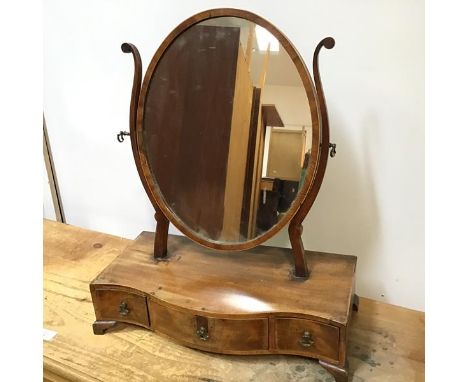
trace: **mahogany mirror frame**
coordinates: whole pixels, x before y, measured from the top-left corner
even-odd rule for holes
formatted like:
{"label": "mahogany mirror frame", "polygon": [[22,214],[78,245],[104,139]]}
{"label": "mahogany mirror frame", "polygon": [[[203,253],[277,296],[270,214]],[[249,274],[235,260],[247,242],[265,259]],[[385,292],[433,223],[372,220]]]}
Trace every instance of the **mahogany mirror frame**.
{"label": "mahogany mirror frame", "polygon": [[[226,251],[237,251],[249,249],[259,245],[276,234],[289,222],[289,233],[294,261],[294,268],[292,275],[297,278],[307,278],[309,274],[304,255],[304,250],[301,237],[303,221],[315,200],[321,186],[327,162],[329,147],[329,131],[327,111],[318,68],[318,55],[323,45],[328,49],[333,48],[335,41],[330,37],[323,39],[316,47],[313,58],[313,81],[300,55],[284,34],[268,21],[253,13],[243,10],[228,8],[219,8],[201,12],[192,16],[177,26],[164,40],[154,55],[149,65],[142,84],[142,67],[140,55],[136,47],[128,43],[122,44],[122,51],[133,55],[135,68],[130,107],[130,137],[135,163],[145,190],[155,210],[155,217],[157,222],[154,249],[154,258],[164,258],[167,254],[167,240],[169,221],[185,235],[199,244],[212,249]],[[311,153],[303,185],[289,209],[276,225],[257,237],[243,242],[233,243],[225,243],[203,238],[183,223],[167,206],[157,184],[154,180],[142,144],[142,138],[145,104],[149,85],[161,57],[175,39],[187,29],[199,22],[216,17],[237,17],[250,21],[263,27],[276,37],[290,57],[297,69],[305,89],[311,114],[312,128],[312,144]]]}

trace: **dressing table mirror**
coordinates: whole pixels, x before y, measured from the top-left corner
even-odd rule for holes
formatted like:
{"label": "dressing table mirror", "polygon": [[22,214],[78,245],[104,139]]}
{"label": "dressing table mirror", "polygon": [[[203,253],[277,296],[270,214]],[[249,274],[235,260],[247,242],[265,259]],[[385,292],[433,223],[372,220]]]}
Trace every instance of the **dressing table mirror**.
{"label": "dressing table mirror", "polygon": [[[142,80],[142,65],[138,49],[128,42],[122,45],[123,52],[132,54],[135,69],[130,106],[130,131],[117,134],[119,142],[129,135],[136,166],[144,188],[155,210],[156,233],[143,232],[90,285],[96,316],[94,334],[103,334],[120,322],[139,325],[187,346],[205,351],[228,354],[290,354],[314,358],[340,381],[348,381],[346,346],[352,307],[358,307],[354,291],[356,257],[303,250],[302,223],[318,194],[329,156],[335,155],[335,145],[329,143],[328,117],[318,66],[320,50],[333,48],[334,40],[328,37],[318,43],[313,58],[313,78],[292,43],[271,23],[250,12],[233,9],[214,9],[194,15],[175,28],[156,51]],[[291,249],[261,245],[288,225]],[[169,223],[184,235],[168,235]]]}

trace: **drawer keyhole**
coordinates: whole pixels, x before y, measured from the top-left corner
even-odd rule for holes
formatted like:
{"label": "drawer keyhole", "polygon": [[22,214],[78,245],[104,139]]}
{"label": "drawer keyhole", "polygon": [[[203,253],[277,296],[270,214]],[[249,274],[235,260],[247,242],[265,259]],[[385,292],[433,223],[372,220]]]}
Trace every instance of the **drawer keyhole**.
{"label": "drawer keyhole", "polygon": [[304,331],[304,332],[299,342],[301,346],[306,347],[311,347],[314,343],[309,331]]}
{"label": "drawer keyhole", "polygon": [[205,341],[209,339],[209,337],[207,329],[203,326],[202,326],[198,329],[197,329],[196,333],[201,340]]}
{"label": "drawer keyhole", "polygon": [[119,314],[122,316],[126,316],[130,313],[129,312],[128,306],[126,302],[121,302],[119,306]]}

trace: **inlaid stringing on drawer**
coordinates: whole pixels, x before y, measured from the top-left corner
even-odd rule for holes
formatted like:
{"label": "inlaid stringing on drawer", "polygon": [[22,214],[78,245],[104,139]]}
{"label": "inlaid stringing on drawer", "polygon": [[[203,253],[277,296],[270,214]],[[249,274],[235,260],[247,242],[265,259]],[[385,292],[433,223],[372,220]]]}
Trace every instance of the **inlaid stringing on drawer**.
{"label": "inlaid stringing on drawer", "polygon": [[184,343],[211,350],[239,351],[268,350],[268,318],[236,319],[227,319],[208,317],[201,313],[197,314],[167,307],[149,300],[148,304],[149,308],[152,329],[158,331]]}
{"label": "inlaid stringing on drawer", "polygon": [[337,360],[339,356],[339,328],[334,326],[325,324],[311,320],[294,318],[276,318],[275,323],[275,340],[277,349],[294,353],[322,356]]}
{"label": "inlaid stringing on drawer", "polygon": [[129,292],[121,290],[101,288],[99,288],[94,291],[95,304],[98,308],[96,311],[97,318],[100,320],[113,320],[134,323],[146,326],[149,326],[149,321],[147,308],[146,297],[139,294]]}

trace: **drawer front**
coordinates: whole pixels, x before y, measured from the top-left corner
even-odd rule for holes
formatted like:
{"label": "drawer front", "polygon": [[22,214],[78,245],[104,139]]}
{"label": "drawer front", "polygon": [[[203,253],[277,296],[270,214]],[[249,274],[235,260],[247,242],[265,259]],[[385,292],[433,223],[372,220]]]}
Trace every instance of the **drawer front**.
{"label": "drawer front", "polygon": [[268,318],[248,319],[226,319],[206,317],[166,307],[150,300],[149,306],[152,328],[153,329],[188,345],[194,345],[199,348],[211,351],[228,352],[245,352],[257,350],[268,350]]}
{"label": "drawer front", "polygon": [[277,349],[294,353],[303,354],[313,356],[323,356],[331,359],[338,360],[339,356],[339,328],[334,326],[329,325],[306,319],[284,318],[279,318],[275,320],[276,328],[275,337]]}
{"label": "drawer front", "polygon": [[149,326],[149,321],[147,308],[146,297],[141,295],[129,292],[119,290],[99,289],[95,289],[93,298],[96,314],[96,318],[99,320],[114,320],[134,323],[146,326]]}

